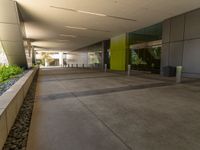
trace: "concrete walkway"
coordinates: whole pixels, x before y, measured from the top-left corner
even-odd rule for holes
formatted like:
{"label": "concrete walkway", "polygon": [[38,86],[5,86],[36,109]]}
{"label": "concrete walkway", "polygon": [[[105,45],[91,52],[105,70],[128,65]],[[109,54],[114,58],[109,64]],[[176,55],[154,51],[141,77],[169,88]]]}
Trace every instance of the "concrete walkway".
{"label": "concrete walkway", "polygon": [[134,76],[128,77],[124,75],[109,73],[104,73],[92,70],[80,69],[44,69],[40,71],[37,85],[36,96],[32,119],[28,141],[27,150],[200,150],[200,82],[196,81],[177,85],[167,80],[158,79],[146,76]]}

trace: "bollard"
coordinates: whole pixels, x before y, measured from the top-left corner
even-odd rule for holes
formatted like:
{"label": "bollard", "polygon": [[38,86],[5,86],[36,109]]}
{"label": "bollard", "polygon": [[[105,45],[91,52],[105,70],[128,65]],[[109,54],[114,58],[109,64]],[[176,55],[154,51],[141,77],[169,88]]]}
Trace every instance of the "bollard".
{"label": "bollard", "polygon": [[70,66],[70,64],[68,64],[68,69]]}
{"label": "bollard", "polygon": [[128,73],[127,71],[128,76],[130,76],[131,70],[131,65],[129,63],[128,68]]}
{"label": "bollard", "polygon": [[181,83],[182,75],[182,66],[177,66],[176,69],[176,83]]}
{"label": "bollard", "polygon": [[73,64],[71,64],[72,69],[73,68]]}
{"label": "bollard", "polygon": [[78,68],[78,64],[76,64],[76,68]]}
{"label": "bollard", "polygon": [[82,64],[82,68],[84,68],[84,64]]}
{"label": "bollard", "polygon": [[104,71],[107,72],[107,64],[105,64],[105,66]]}

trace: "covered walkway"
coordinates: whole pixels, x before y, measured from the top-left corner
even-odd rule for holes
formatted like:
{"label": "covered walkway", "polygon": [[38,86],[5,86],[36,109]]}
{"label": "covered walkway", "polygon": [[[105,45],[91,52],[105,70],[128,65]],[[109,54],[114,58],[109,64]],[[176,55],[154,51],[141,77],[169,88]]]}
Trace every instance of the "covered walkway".
{"label": "covered walkway", "polygon": [[139,76],[134,76],[128,77],[122,74],[110,73],[105,73],[94,70],[80,69],[64,69],[57,68],[53,69],[44,69],[40,70],[37,86],[35,102],[28,141],[27,150],[132,150],[200,150],[200,103],[199,99],[200,95],[199,82],[190,82],[177,85],[167,79]]}

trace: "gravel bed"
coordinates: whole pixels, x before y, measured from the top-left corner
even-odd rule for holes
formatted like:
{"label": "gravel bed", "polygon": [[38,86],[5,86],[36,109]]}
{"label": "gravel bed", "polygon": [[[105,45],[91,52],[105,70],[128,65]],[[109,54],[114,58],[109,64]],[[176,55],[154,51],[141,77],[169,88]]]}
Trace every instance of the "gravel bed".
{"label": "gravel bed", "polygon": [[23,76],[28,72],[28,70],[24,70],[26,71],[22,71],[24,72],[20,74],[15,76],[15,77],[12,78],[7,81],[3,82],[4,83],[0,83],[0,96],[5,92],[16,82]]}
{"label": "gravel bed", "polygon": [[37,79],[37,72],[30,87],[28,92],[20,109],[15,122],[8,136],[5,144],[3,150],[25,150],[27,142],[29,130],[31,119],[34,102],[36,85]]}

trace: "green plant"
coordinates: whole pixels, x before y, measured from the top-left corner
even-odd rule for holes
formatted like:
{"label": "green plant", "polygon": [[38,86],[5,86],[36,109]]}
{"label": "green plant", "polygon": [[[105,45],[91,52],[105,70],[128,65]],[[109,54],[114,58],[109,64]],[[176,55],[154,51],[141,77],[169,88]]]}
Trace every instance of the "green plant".
{"label": "green plant", "polygon": [[143,62],[142,58],[137,57],[135,60],[135,64],[138,65],[143,64]]}
{"label": "green plant", "polygon": [[10,78],[14,77],[19,74],[23,72],[23,69],[17,66],[7,66],[3,65],[5,66],[0,66],[0,82],[2,82],[8,80]]}

